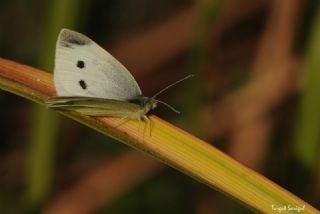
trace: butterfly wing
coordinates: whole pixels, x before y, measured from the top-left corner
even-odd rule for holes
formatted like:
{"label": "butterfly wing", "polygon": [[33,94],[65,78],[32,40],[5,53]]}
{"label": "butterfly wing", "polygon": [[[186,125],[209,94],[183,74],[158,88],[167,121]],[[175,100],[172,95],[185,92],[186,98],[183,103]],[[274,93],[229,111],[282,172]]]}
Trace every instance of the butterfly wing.
{"label": "butterfly wing", "polygon": [[110,54],[86,36],[77,32],[66,29],[62,29],[57,40],[56,49],[54,76],[54,81],[58,97],[59,96],[79,96],[94,97],[124,101],[128,100],[141,95],[141,91],[136,81],[126,68]]}
{"label": "butterfly wing", "polygon": [[114,100],[89,97],[50,97],[46,102],[47,106],[51,108],[63,110],[69,110],[78,112],[86,115],[93,116],[108,116],[124,118],[133,119],[140,119],[142,115],[140,114],[142,107],[136,104],[123,101]]}

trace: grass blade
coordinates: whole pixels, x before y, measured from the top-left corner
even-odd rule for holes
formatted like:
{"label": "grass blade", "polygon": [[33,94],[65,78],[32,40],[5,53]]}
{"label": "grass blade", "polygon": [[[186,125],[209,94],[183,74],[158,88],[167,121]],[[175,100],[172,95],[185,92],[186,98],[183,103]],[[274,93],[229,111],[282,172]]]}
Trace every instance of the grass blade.
{"label": "grass blade", "polygon": [[[320,212],[302,200],[261,175],[247,168],[205,142],[155,116],[150,117],[153,123],[152,136],[138,132],[140,124],[138,121],[129,121],[115,128],[120,119],[103,117],[90,117],[71,112],[60,112],[65,115],[108,136],[112,137],[134,148],[144,152],[154,157],[201,182],[215,189],[236,199],[255,211],[263,213],[274,213],[278,212],[276,208],[285,207],[302,208],[304,213],[320,213]],[[44,100],[50,96],[54,96],[55,92],[52,83],[52,77],[49,73],[33,68],[0,58],[0,88],[22,96],[39,103],[44,104]],[[145,133],[149,133],[147,129]]]}

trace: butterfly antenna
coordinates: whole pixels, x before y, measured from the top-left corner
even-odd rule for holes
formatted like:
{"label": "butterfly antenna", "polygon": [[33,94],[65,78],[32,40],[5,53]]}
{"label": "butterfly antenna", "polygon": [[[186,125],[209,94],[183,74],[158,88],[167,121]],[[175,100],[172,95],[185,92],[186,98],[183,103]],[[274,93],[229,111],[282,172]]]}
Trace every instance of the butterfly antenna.
{"label": "butterfly antenna", "polygon": [[[194,75],[191,74],[187,76],[167,86],[154,95],[152,98],[155,98],[156,97],[163,92],[175,85],[181,82],[194,76]],[[167,105],[169,104],[164,104],[162,101],[162,104]]]}
{"label": "butterfly antenna", "polygon": [[162,101],[158,100],[155,100],[158,102],[164,105],[173,111],[178,114],[180,114],[180,112],[170,105]]}

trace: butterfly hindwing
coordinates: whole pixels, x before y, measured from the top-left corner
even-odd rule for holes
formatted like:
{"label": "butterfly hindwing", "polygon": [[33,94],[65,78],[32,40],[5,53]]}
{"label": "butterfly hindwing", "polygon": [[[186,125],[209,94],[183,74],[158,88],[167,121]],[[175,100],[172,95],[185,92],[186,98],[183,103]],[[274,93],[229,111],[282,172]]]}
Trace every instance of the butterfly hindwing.
{"label": "butterfly hindwing", "polygon": [[133,103],[127,103],[129,102],[107,99],[96,98],[88,97],[52,97],[47,100],[46,103],[48,107],[63,110],[70,110],[78,112],[86,115],[95,116],[110,116],[124,118],[136,118],[136,119],[140,118],[139,111],[141,110],[141,106]]}

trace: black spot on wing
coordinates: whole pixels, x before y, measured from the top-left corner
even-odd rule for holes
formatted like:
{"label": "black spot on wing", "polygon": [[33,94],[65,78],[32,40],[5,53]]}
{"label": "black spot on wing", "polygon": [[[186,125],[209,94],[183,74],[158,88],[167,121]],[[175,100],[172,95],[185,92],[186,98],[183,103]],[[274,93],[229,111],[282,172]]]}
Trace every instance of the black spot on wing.
{"label": "black spot on wing", "polygon": [[85,66],[85,62],[81,60],[78,60],[77,63],[77,67],[81,69],[83,69]]}
{"label": "black spot on wing", "polygon": [[91,41],[89,38],[82,34],[77,32],[66,29],[65,29],[61,31],[59,37],[59,41],[60,45],[65,47],[72,48],[74,47],[72,46],[82,46],[87,45],[91,43]]}
{"label": "black spot on wing", "polygon": [[87,89],[87,85],[85,81],[84,80],[81,80],[80,79],[79,84],[83,90],[86,90]]}
{"label": "black spot on wing", "polygon": [[86,45],[86,41],[81,38],[71,36],[69,37],[68,37],[66,41],[69,43],[76,45],[80,45],[81,46]]}

